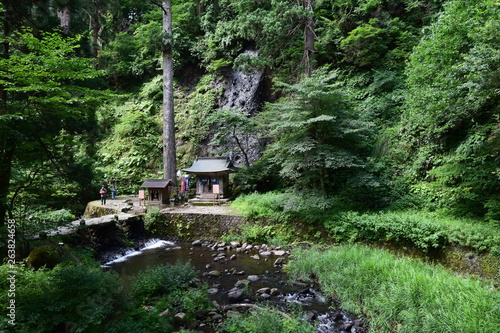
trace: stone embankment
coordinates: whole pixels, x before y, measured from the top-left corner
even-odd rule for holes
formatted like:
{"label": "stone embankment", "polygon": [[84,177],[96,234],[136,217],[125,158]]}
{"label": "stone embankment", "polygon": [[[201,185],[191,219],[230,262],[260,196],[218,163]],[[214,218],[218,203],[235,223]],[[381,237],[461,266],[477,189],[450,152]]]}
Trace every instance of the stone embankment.
{"label": "stone embankment", "polygon": [[236,230],[244,223],[244,217],[240,215],[235,215],[229,205],[211,206],[193,206],[189,205],[171,206],[146,206],[140,205],[137,197],[121,197],[114,200],[108,200],[107,205],[101,205],[99,201],[94,201],[89,203],[82,218],[47,234],[48,236],[73,234],[78,233],[82,235],[88,243],[97,248],[116,246],[122,245],[125,239],[133,240],[145,236],[144,223],[144,213],[153,207],[161,208],[162,219],[149,227],[149,232],[152,236],[170,239],[191,241],[198,238],[202,238],[206,240],[218,241],[223,235]]}

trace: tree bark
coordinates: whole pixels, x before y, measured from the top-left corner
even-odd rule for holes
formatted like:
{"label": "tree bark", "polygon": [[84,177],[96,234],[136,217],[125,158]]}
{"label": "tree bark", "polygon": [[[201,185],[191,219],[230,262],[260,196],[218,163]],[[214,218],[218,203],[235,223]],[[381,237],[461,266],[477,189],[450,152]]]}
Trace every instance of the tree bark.
{"label": "tree bark", "polygon": [[[12,160],[14,152],[13,145],[9,146],[7,131],[4,129],[0,131],[0,227],[4,226],[7,209],[7,200],[10,184]],[[0,86],[0,116],[7,114],[7,92],[1,84]],[[10,25],[8,21],[8,14],[6,11],[3,18],[3,32],[4,36],[10,36]],[[2,43],[2,51],[1,56],[6,59],[10,56],[9,43],[6,39]],[[4,10],[8,10],[6,7]]]}
{"label": "tree bark", "polygon": [[60,27],[67,36],[70,32],[71,14],[71,9],[69,5],[67,4],[57,9],[57,15],[60,21]]}
{"label": "tree bark", "polygon": [[315,31],[315,26],[313,13],[314,9],[314,0],[304,0],[304,8],[305,8],[311,11],[311,14],[307,16],[305,20],[304,33],[304,50],[303,59],[305,70],[306,75],[310,77],[312,75],[313,67],[314,53]]}
{"label": "tree bark", "polygon": [[173,86],[173,67],[172,44],[172,25],[171,4],[171,0],[163,0],[162,4],[163,16],[163,35],[164,41],[163,48],[163,163],[164,179],[170,179],[176,184],[176,157],[174,109]]}

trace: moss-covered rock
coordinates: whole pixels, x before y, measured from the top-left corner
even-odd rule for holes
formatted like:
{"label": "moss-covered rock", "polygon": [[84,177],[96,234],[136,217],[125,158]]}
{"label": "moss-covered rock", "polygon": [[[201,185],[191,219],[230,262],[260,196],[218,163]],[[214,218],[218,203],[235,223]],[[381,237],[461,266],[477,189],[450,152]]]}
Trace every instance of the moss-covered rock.
{"label": "moss-covered rock", "polygon": [[39,247],[31,251],[29,255],[27,260],[28,266],[35,268],[33,269],[38,269],[44,266],[51,269],[56,265],[59,261],[57,253],[55,249],[49,246],[45,246]]}

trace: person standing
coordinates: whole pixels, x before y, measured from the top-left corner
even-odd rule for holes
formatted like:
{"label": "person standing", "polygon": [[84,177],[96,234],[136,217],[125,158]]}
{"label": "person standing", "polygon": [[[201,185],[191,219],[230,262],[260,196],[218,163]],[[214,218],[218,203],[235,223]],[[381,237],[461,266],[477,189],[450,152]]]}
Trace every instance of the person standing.
{"label": "person standing", "polygon": [[106,189],[103,185],[102,188],[101,187],[99,194],[100,192],[101,200],[101,205],[106,205],[107,190]]}
{"label": "person standing", "polygon": [[111,192],[112,200],[114,200],[116,196],[116,193],[117,189],[115,185],[112,185],[111,189],[110,187]]}

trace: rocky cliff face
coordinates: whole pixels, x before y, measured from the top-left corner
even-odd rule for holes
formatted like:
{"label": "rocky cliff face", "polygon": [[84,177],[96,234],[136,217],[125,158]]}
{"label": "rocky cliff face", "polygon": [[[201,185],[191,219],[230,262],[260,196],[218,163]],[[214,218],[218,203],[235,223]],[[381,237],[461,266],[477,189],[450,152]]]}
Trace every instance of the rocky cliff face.
{"label": "rocky cliff face", "polygon": [[[262,83],[264,71],[260,70],[251,73],[247,73],[240,70],[229,70],[226,75],[225,89],[223,97],[219,103],[219,107],[222,109],[238,108],[246,110],[251,116],[253,116],[260,111],[262,104]],[[259,53],[255,50],[246,50],[243,52],[256,57]]]}

